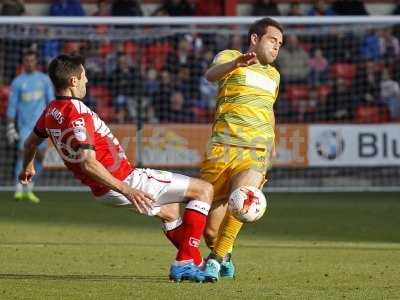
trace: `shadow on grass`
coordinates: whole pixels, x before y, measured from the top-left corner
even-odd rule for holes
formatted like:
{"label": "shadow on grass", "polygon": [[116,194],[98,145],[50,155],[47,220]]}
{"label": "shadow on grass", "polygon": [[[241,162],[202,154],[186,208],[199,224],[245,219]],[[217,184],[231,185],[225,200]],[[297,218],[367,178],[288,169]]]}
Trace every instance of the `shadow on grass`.
{"label": "shadow on grass", "polygon": [[63,281],[130,281],[153,282],[167,282],[168,278],[165,276],[157,276],[145,275],[147,276],[139,275],[108,275],[104,274],[100,275],[88,274],[83,275],[75,274],[52,275],[46,274],[14,274],[6,273],[4,274],[0,273],[0,280],[40,280]]}

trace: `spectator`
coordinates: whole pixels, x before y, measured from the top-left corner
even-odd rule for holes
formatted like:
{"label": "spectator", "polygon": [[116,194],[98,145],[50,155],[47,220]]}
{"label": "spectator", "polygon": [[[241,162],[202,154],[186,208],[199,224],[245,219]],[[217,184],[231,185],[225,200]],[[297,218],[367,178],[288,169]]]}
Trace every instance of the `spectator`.
{"label": "spectator", "polygon": [[348,121],[352,120],[353,116],[353,109],[356,103],[355,104],[354,94],[350,86],[344,78],[337,77],[335,81],[332,90],[328,96],[326,101],[325,106],[321,106],[319,113],[323,118],[324,120],[333,121]]}
{"label": "spectator", "polygon": [[400,15],[400,4],[397,4],[392,13],[392,15]]}
{"label": "spectator", "polygon": [[366,60],[371,60],[369,59],[376,60],[380,58],[381,58],[380,40],[375,30],[371,29],[364,37],[362,42],[361,49],[361,57]]}
{"label": "spectator", "polygon": [[87,73],[87,77],[91,79],[91,81],[95,84],[104,81],[105,67],[105,59],[100,55],[99,50],[100,49],[97,44],[88,42],[90,43],[84,48],[85,52],[83,54],[85,58],[85,68]]}
{"label": "spectator", "polygon": [[157,10],[153,12],[153,15],[159,15],[159,12],[163,12],[163,14],[165,14],[169,16],[193,16],[195,13],[195,8],[193,4],[192,5],[186,0],[164,0],[162,5],[156,9]]}
{"label": "spectator", "polygon": [[202,54],[202,59],[199,63],[199,70],[201,74],[199,80],[199,98],[196,103],[196,107],[210,109],[215,109],[215,98],[217,93],[217,89],[218,89],[216,84],[208,81],[204,76],[205,72],[212,62],[214,57],[214,53],[210,50],[206,49]]}
{"label": "spectator", "polygon": [[[93,12],[93,16],[102,17],[110,16],[111,14],[110,6],[107,0],[98,0],[97,3],[97,10],[94,14]],[[101,34],[106,34],[108,31],[110,26],[105,24],[100,24],[95,26],[96,30],[96,33]]]}
{"label": "spectator", "polygon": [[185,105],[186,102],[183,93],[179,91],[173,91],[170,97],[170,109],[168,113],[168,122],[177,123],[189,123],[193,122],[194,117],[192,112],[190,108]]}
{"label": "spectator", "polygon": [[178,71],[181,65],[189,65],[192,60],[193,56],[191,43],[190,43],[189,39],[185,37],[186,38],[179,39],[177,49],[170,51],[167,57],[167,65],[168,71],[172,73],[173,74],[177,74]]}
{"label": "spectator", "polygon": [[146,71],[143,87],[144,87],[143,96],[143,107],[145,109],[141,111],[145,113],[145,117],[144,119],[151,123],[159,123],[157,116],[156,108],[154,106],[154,100],[160,92],[160,81],[158,77],[158,73],[156,69],[151,68]]}
{"label": "spectator", "polygon": [[48,65],[51,59],[52,59],[60,54],[61,45],[60,41],[57,37],[57,29],[53,27],[49,26],[45,26],[47,27],[43,27],[44,33],[46,34],[46,38],[42,43],[42,54],[45,65]]}
{"label": "spectator", "polygon": [[316,48],[318,49],[315,49],[313,55],[310,59],[309,61],[310,71],[310,79],[309,83],[313,86],[319,85],[326,82],[328,79],[328,61],[324,56],[322,51],[320,48]]}
{"label": "spectator", "polygon": [[379,39],[380,53],[384,60],[388,63],[392,63],[400,54],[400,46],[399,39],[392,34],[392,28],[384,28],[379,31]]}
{"label": "spectator", "polygon": [[53,0],[53,2],[50,7],[50,16],[85,16],[85,13],[79,0]]}
{"label": "spectator", "polygon": [[278,63],[280,67],[280,71],[283,78],[283,82],[290,83],[307,83],[309,72],[310,74],[310,67],[309,62],[310,58],[308,53],[303,49],[298,40],[297,36],[293,35],[289,35],[287,39],[287,43],[285,47],[281,49],[280,54],[278,59]]}
{"label": "spectator", "polygon": [[312,8],[309,10],[307,15],[310,16],[333,16],[336,14],[334,10],[330,6],[326,4],[326,1],[322,0],[314,0],[314,2]]}
{"label": "spectator", "polygon": [[370,102],[378,101],[380,97],[380,91],[381,73],[377,64],[372,60],[368,60],[364,66],[359,67],[354,83],[354,88],[359,100],[360,101],[365,103]]}
{"label": "spectator", "polygon": [[325,95],[319,92],[319,90],[320,86],[316,86],[311,89],[310,89],[307,101],[305,101],[305,106],[303,118],[302,122],[315,122],[326,121],[325,116],[324,117],[325,112],[321,116],[319,111],[320,107],[326,107],[327,95]]}
{"label": "spectator", "polygon": [[287,13],[288,16],[304,16],[304,15],[301,9],[300,3],[294,2],[296,3],[290,3],[289,9]]}
{"label": "spectator", "polygon": [[114,16],[143,16],[143,13],[139,3],[135,0],[115,0],[112,2],[111,11],[111,15]]}
{"label": "spectator", "polygon": [[205,77],[206,76],[202,76],[200,80],[200,101],[197,102],[196,106],[202,108],[211,109],[215,108],[216,104],[215,100],[217,95],[218,90],[218,86],[214,83],[213,82],[209,82]]}
{"label": "spectator", "polygon": [[165,99],[170,99],[173,90],[172,85],[172,81],[171,74],[167,71],[163,71],[161,74],[159,91],[154,95],[153,100],[153,105],[155,112],[156,116],[160,122],[167,122],[168,117],[168,113],[170,109],[170,102]]}
{"label": "spectator", "polygon": [[110,6],[108,2],[109,1],[103,0],[98,0],[97,3],[97,10],[94,14],[93,12],[93,16],[109,16],[111,15]]}
{"label": "spectator", "polygon": [[386,67],[382,73],[382,80],[380,83],[380,94],[381,102],[388,107],[390,115],[391,120],[396,121],[400,121],[400,87],[398,82],[392,79],[389,71]]}
{"label": "spectator", "polygon": [[26,11],[25,7],[24,2],[23,0],[2,0],[3,3],[1,11],[1,15],[6,16],[19,16],[24,15]]}
{"label": "spectator", "polygon": [[199,63],[199,71],[201,75],[202,76],[203,76],[208,68],[211,64],[214,58],[214,54],[213,51],[207,48],[205,48],[202,52],[200,57],[201,59]]}
{"label": "spectator", "polygon": [[197,98],[198,94],[198,85],[196,85],[193,77],[191,77],[191,71],[188,65],[181,65],[178,71],[175,82],[174,87],[177,91],[178,90],[183,93],[185,99],[191,103]]}
{"label": "spectator", "polygon": [[227,48],[229,49],[236,50],[240,52],[242,52],[244,48],[243,45],[242,36],[239,34],[235,34],[231,36],[230,42],[228,47]]}
{"label": "spectator", "polygon": [[128,121],[128,108],[132,118],[135,119],[137,115],[137,107],[138,97],[142,97],[141,81],[139,71],[129,65],[128,57],[125,53],[120,53],[117,62],[117,67],[110,77],[109,79],[111,92],[113,97],[113,105],[116,111],[116,120],[119,124]]}
{"label": "spectator", "polygon": [[152,97],[157,94],[160,90],[160,83],[157,75],[158,75],[157,71],[154,69],[152,68],[147,71],[147,72],[144,85],[144,92],[146,96],[148,96]]}
{"label": "spectator", "polygon": [[[105,69],[107,76],[111,76],[111,74],[115,72],[115,70],[117,67],[118,63],[118,59],[121,55],[121,54],[125,53],[125,47],[124,42],[117,42],[115,45],[115,50],[106,55],[105,68]],[[127,56],[128,65],[131,66],[133,65],[133,61],[131,57]]]}
{"label": "spectator", "polygon": [[356,0],[337,0],[332,3],[332,8],[336,15],[368,15],[368,13],[363,2],[364,1]]}
{"label": "spectator", "polygon": [[329,61],[332,63],[353,63],[358,62],[359,57],[360,57],[361,43],[358,37],[351,33],[344,33],[340,31],[334,34],[327,35],[321,40],[321,44],[330,46],[325,48],[325,52]]}
{"label": "spectator", "polygon": [[275,0],[256,0],[254,4],[252,6],[252,10],[251,15],[254,16],[279,16],[281,15],[277,4]]}
{"label": "spectator", "polygon": [[[288,9],[287,14],[289,16],[295,16],[293,17],[300,16],[304,16],[303,12],[301,9],[300,3],[296,3],[298,2],[294,3],[291,3],[289,7],[289,11]],[[302,30],[306,27],[304,25],[300,24],[293,26],[293,29],[298,30]]]}

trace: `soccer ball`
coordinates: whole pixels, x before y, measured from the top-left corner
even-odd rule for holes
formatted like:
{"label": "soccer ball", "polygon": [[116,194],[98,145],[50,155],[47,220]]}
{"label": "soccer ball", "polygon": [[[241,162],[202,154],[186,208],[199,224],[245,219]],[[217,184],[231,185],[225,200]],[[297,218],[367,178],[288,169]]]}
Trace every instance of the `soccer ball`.
{"label": "soccer ball", "polygon": [[265,197],[261,190],[252,186],[243,186],[238,188],[232,192],[229,198],[228,207],[234,217],[235,217],[242,222],[247,223],[254,222],[258,220],[262,217],[266,210],[267,206],[267,202]]}

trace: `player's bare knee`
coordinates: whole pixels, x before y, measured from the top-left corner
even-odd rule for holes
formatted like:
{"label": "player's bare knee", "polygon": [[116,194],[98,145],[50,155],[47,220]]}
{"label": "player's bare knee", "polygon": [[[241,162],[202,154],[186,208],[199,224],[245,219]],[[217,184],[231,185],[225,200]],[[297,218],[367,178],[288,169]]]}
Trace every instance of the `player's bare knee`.
{"label": "player's bare knee", "polygon": [[200,191],[201,195],[200,196],[203,201],[208,203],[211,204],[213,199],[214,190],[212,185],[209,183],[205,181],[201,181]]}
{"label": "player's bare knee", "polygon": [[199,200],[206,203],[211,204],[213,199],[213,186],[209,183],[205,181],[198,179],[191,178],[191,183],[187,192],[186,196],[190,198]]}
{"label": "player's bare knee", "polygon": [[173,204],[169,204],[161,206],[161,210],[160,211],[157,215],[158,218],[165,222],[171,222],[179,218],[180,217],[179,210],[179,204],[177,203],[171,203]]}

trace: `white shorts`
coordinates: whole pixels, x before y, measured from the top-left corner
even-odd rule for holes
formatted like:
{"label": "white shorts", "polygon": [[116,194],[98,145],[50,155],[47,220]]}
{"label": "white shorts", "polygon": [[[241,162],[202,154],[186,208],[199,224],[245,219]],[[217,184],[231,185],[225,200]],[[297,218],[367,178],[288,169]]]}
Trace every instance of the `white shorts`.
{"label": "white shorts", "polygon": [[[150,169],[143,169],[137,168],[123,181],[131,187],[149,193],[155,200],[151,209],[144,214],[151,216],[155,216],[160,212],[162,204],[163,205],[171,203],[184,202],[186,191],[189,185],[190,177],[170,172]],[[106,194],[100,197],[96,197],[97,201],[103,204],[113,206],[128,206],[133,207],[131,202],[123,195],[117,192],[111,190]]]}

